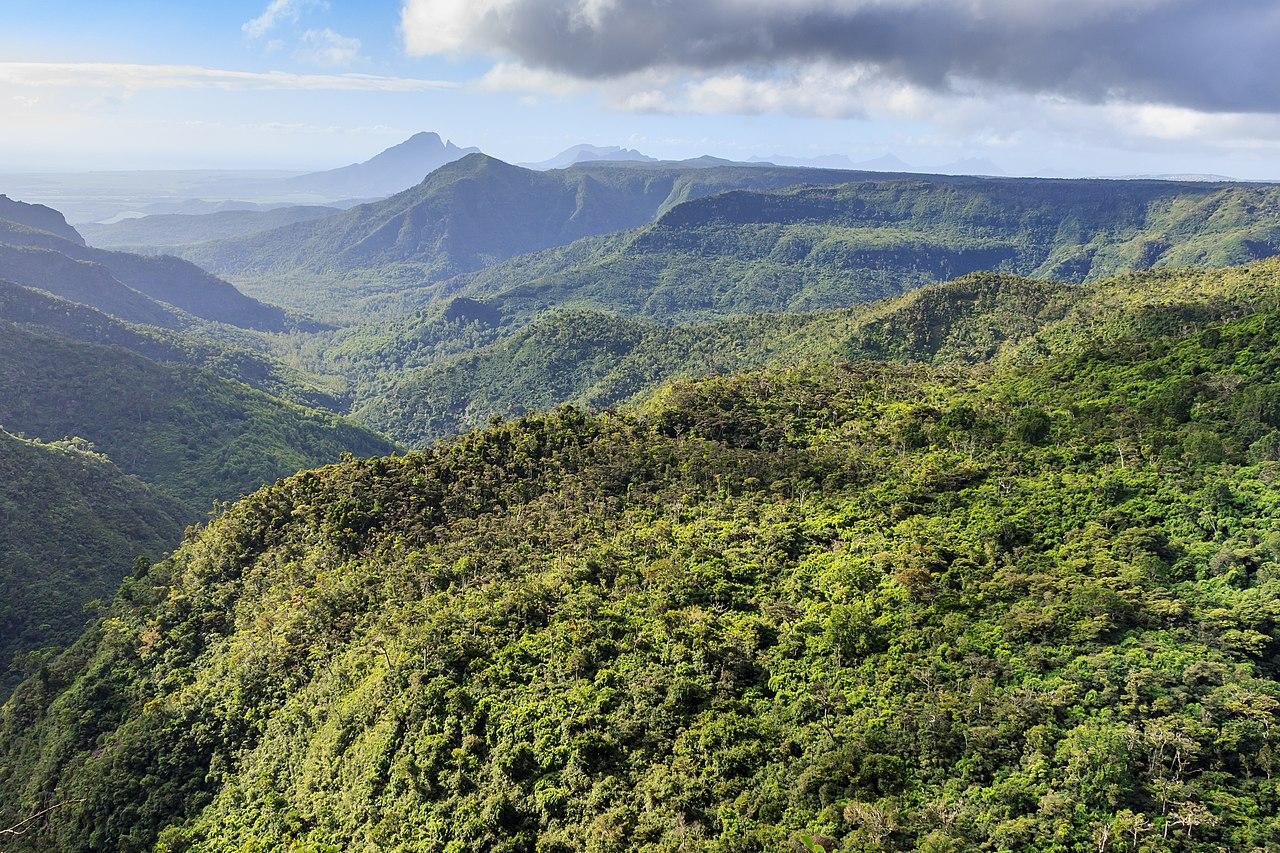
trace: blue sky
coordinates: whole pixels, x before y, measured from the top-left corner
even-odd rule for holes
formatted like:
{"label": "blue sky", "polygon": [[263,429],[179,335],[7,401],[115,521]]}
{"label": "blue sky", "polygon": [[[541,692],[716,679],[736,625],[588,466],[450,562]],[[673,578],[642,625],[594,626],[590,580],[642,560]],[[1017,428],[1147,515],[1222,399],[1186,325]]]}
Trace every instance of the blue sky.
{"label": "blue sky", "polygon": [[[1079,44],[1131,43],[1131,19],[1109,19],[1104,0],[1045,0],[1033,27],[1016,15],[1017,0],[887,0],[691,0],[663,7],[662,0],[294,0],[200,3],[151,0],[0,2],[0,171],[180,168],[319,168],[364,159],[418,130],[429,130],[511,161],[543,159],[576,142],[627,145],[661,157],[844,154],[860,160],[890,152],[923,169],[968,157],[987,157],[1009,173],[1061,175],[1212,172],[1247,178],[1280,178],[1280,120],[1254,75],[1271,73],[1269,64],[1250,55],[1250,31],[1263,47],[1280,29],[1249,0],[1211,4],[1176,0],[1145,0],[1164,28],[1141,66],[1101,80],[1097,69],[1117,66],[1102,47],[1092,66]],[[1030,45],[1047,30],[1045,45],[1077,45],[1055,57],[1047,47],[1024,63],[1008,57],[1011,37]],[[1183,48],[1207,55],[1205,70],[1148,55]],[[1220,48],[1200,41],[1209,14],[1223,32]],[[1235,12],[1250,24],[1245,36],[1230,30]],[[980,27],[957,11],[983,6]],[[910,25],[915,41],[893,30]]]}

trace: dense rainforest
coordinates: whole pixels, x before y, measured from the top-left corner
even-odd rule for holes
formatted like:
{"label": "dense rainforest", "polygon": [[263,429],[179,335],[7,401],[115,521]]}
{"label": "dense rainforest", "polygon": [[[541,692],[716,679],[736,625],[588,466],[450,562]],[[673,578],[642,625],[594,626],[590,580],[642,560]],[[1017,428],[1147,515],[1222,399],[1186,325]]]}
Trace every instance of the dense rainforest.
{"label": "dense rainforest", "polygon": [[138,556],[158,558],[169,552],[181,534],[187,511],[175,500],[159,494],[134,477],[127,476],[84,440],[46,443],[25,440],[0,430],[0,542],[4,546],[0,565],[0,697],[6,696],[23,672],[39,665],[43,651],[9,666],[17,655],[71,644],[95,618],[96,603],[110,602],[120,581]]}
{"label": "dense rainforest", "polygon": [[339,415],[342,386],[279,360],[259,336],[289,330],[301,334],[319,327],[243,295],[230,284],[175,258],[151,258],[91,248],[56,210],[0,197],[0,462],[5,472],[0,497],[0,696],[42,655],[75,639],[92,616],[85,605],[110,596],[137,556],[160,557],[178,544],[184,525],[208,519],[216,501],[230,501],[292,472],[340,459],[345,453],[386,454],[397,445]]}
{"label": "dense rainforest", "polygon": [[999,278],[882,311],[853,336],[862,354],[666,385],[633,410],[593,415],[571,407],[501,422],[418,453],[345,462],[292,476],[237,503],[161,561],[138,564],[102,617],[65,653],[43,661],[0,711],[0,826],[38,815],[11,850],[840,850],[1268,850],[1280,845],[1278,636],[1280,424],[1280,266],[1268,262],[1224,271],[1146,273],[1100,282],[1031,313],[1002,307]]}
{"label": "dense rainforest", "polygon": [[[1268,850],[1280,846],[1276,770],[1280,434],[1280,260],[1276,186],[1162,181],[1051,181],[839,172],[714,161],[593,163],[539,173],[427,138],[414,138],[448,162],[417,185],[383,200],[149,216],[76,231],[56,210],[0,197],[0,537],[0,846],[7,851],[144,850]],[[404,174],[403,151],[338,172]]]}

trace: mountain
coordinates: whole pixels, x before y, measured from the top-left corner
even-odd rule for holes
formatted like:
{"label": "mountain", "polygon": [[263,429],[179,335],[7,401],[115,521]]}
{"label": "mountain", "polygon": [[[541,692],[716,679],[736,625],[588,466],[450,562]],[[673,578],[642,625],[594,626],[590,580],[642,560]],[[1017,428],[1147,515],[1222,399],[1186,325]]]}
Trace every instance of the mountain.
{"label": "mountain", "polygon": [[[541,172],[521,168],[477,153],[436,170],[419,185],[383,201],[359,206],[337,215],[250,236],[183,249],[183,256],[209,269],[241,279],[257,275],[263,296],[313,311],[324,310],[324,300],[348,286],[356,270],[365,273],[366,290],[411,289],[426,301],[431,283],[517,255],[567,243],[584,236],[609,233],[640,225],[683,201],[734,189],[769,189],[803,183],[825,184],[851,179],[852,175],[835,171],[786,168],[703,160],[677,162],[581,163],[563,171]],[[298,304],[298,291],[311,288],[315,294],[309,302]],[[337,313],[350,312],[348,303]]]}
{"label": "mountain", "polygon": [[185,512],[179,505],[124,473],[81,441],[62,441],[51,444],[22,439],[0,429],[0,540],[5,544],[0,557],[0,700],[18,681],[23,668],[33,672],[46,657],[38,656],[13,667],[14,656],[72,643],[95,616],[84,607],[95,598],[108,601],[139,555],[157,559],[170,551],[180,539]]}
{"label": "mountain", "polygon": [[[246,296],[229,283],[214,276],[187,261],[171,256],[150,257],[89,247],[74,229],[56,227],[62,216],[48,208],[7,200],[0,207],[0,279],[45,290],[64,299],[89,305],[127,321],[175,328],[191,322],[187,316],[263,331],[279,331],[312,325],[292,319],[283,311]],[[51,228],[37,228],[23,223],[40,220]]]}
{"label": "mountain", "polygon": [[[1274,261],[1232,271],[1161,271],[1096,283],[1070,310],[975,366],[863,360],[726,376],[666,387],[639,411],[588,415],[570,408],[498,424],[420,454],[344,463],[291,477],[236,504],[166,559],[127,579],[101,621],[24,682],[0,711],[0,825],[30,827],[6,842],[11,850],[414,849],[626,849],[1022,850],[1121,849],[1120,838],[1154,850],[1267,850],[1280,812],[1272,793],[1280,725],[1276,468],[1280,455],[1280,278]],[[1006,319],[995,301],[938,298],[917,307],[980,341],[998,337]]]}
{"label": "mountain", "polygon": [[2,242],[6,235],[0,222],[0,277],[25,286],[42,290],[68,301],[93,307],[105,313],[131,322],[169,328],[180,328],[188,323],[181,313],[122,283],[100,264],[76,260],[55,250],[30,246],[16,246]]}
{"label": "mountain", "polygon": [[654,162],[655,158],[649,157],[634,149],[627,149],[617,146],[597,146],[586,144],[581,144],[570,147],[551,158],[540,162],[519,164],[526,168],[542,171],[567,168],[576,164],[584,162],[609,161],[643,161]]}
{"label": "mountain", "polygon": [[74,435],[88,439],[120,468],[181,501],[193,519],[201,517],[215,500],[229,500],[296,470],[333,461],[345,452],[369,455],[391,452],[395,446],[375,434],[333,414],[297,406],[193,366],[158,362],[122,347],[88,343],[26,326],[0,322],[0,411],[3,428],[50,442]]}
{"label": "mountain", "polygon": [[778,190],[722,192],[675,205],[641,228],[512,259],[447,282],[440,290],[484,302],[512,322],[556,306],[590,307],[663,321],[705,319],[740,313],[808,311],[851,306],[971,272],[993,270],[1047,279],[1084,281],[1151,267],[1224,266],[1280,253],[1280,186],[1234,185],[924,176],[868,178],[855,181]]}
{"label": "mountain", "polygon": [[340,212],[336,207],[309,205],[275,207],[265,210],[229,210],[203,214],[163,214],[124,219],[111,224],[83,224],[79,229],[88,243],[98,247],[152,252],[190,244],[244,236],[299,222],[322,218]]}
{"label": "mountain", "polygon": [[61,213],[43,205],[29,204],[12,199],[0,193],[0,220],[18,225],[24,228],[46,233],[76,244],[83,245],[85,241],[75,228],[69,225]]}
{"label": "mountain", "polygon": [[284,179],[282,186],[292,192],[309,193],[329,199],[380,197],[398,193],[421,182],[427,175],[446,164],[478,152],[477,148],[459,148],[451,142],[444,142],[437,133],[420,132],[366,161],[335,169]]}
{"label": "mountain", "polygon": [[775,155],[768,158],[752,158],[752,162],[762,162],[785,166],[863,171],[877,171],[906,173],[914,171],[910,165],[891,153],[887,153],[879,157],[861,161],[855,161],[846,155],[838,154],[807,158],[782,155]]}
{"label": "mountain", "polygon": [[458,294],[480,299],[501,298],[521,312],[580,298],[599,308],[686,319],[742,310],[809,310],[846,306],[984,268],[1073,281],[1156,265],[1241,263],[1275,251],[1274,184],[1237,185],[904,175],[868,176],[865,172],[709,162],[585,163],[552,172],[527,171],[478,154],[442,167],[410,191],[330,217],[184,250],[184,257],[252,287],[255,295],[339,323],[368,312],[367,299],[422,305]]}

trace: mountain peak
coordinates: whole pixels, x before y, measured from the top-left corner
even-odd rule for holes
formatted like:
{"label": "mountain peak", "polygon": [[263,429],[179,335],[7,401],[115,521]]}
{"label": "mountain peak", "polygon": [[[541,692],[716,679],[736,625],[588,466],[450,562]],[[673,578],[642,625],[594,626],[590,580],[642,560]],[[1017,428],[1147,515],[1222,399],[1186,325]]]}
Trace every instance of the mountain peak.
{"label": "mountain peak", "polygon": [[422,131],[362,162],[331,170],[299,176],[288,181],[292,189],[316,194],[329,199],[386,197],[415,186],[429,174],[444,165],[480,151],[475,147],[462,148],[443,140],[439,133]]}
{"label": "mountain peak", "polygon": [[414,134],[401,145],[413,143],[420,144],[424,144],[429,143],[435,146],[441,146],[444,144],[442,138],[439,134],[434,132],[421,131]]}

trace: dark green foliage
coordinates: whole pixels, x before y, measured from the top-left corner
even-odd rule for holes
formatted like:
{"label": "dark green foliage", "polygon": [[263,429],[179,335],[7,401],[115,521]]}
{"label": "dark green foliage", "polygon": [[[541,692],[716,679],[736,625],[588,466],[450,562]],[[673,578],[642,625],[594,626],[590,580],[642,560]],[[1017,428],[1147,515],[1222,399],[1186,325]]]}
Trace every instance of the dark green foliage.
{"label": "dark green foliage", "polygon": [[60,212],[43,205],[29,204],[11,199],[6,195],[0,193],[0,220],[16,225],[22,228],[46,233],[67,241],[83,245],[84,240],[74,227],[70,226]]}
{"label": "dark green foliage", "polygon": [[[324,219],[282,227],[266,233],[184,248],[183,256],[242,282],[252,275],[254,292],[272,301],[314,314],[342,314],[363,296],[395,289],[423,304],[433,292],[429,284],[524,253],[570,243],[580,238],[633,228],[681,202],[731,188],[770,189],[802,183],[833,183],[850,179],[855,173],[763,166],[686,163],[589,163],[565,170],[539,172],[513,166],[480,154],[473,154],[437,169],[417,186],[383,200],[359,206]],[[358,272],[355,293],[340,294],[352,284],[352,272]]]}
{"label": "dark green foliage", "polygon": [[281,207],[264,210],[231,210],[202,214],[161,214],[128,219],[109,224],[85,224],[80,226],[80,233],[94,246],[131,251],[169,250],[193,244],[246,236],[299,222],[322,218],[339,212],[338,208],[314,205]]}
{"label": "dark green foliage", "polygon": [[196,519],[205,514],[214,500],[229,500],[291,472],[338,459],[344,451],[364,455],[389,453],[395,446],[371,432],[331,414],[296,406],[196,368],[159,363],[119,347],[82,343],[0,322],[0,365],[10,366],[0,372],[0,423],[8,429],[50,441],[76,435],[89,439],[120,467],[181,500]]}
{"label": "dark green foliage", "polygon": [[292,401],[336,410],[343,405],[332,384],[290,368],[247,346],[222,342],[222,338],[230,337],[227,330],[203,327],[181,332],[125,322],[85,305],[60,299],[45,292],[0,281],[0,320],[86,342],[121,347],[156,361],[200,367],[220,377],[232,379]]}
{"label": "dark green foliage", "polygon": [[[46,444],[23,440],[0,430],[0,696],[6,695],[23,674],[39,673],[51,655],[39,650],[71,644],[97,615],[84,606],[96,599],[108,601],[137,556],[162,557],[179,539],[186,511],[174,501],[157,494],[136,479],[125,475],[81,441]],[[25,655],[17,667],[11,665],[17,655]]]}
{"label": "dark green foliage", "polygon": [[13,850],[560,850],[830,850],[1265,851],[1280,846],[1280,669],[1280,501],[1276,500],[1280,284],[1275,263],[1215,274],[1133,277],[1046,298],[989,361],[964,362],[1004,336],[961,316],[967,303],[1001,321],[1000,300],[931,298],[958,311],[908,347],[868,326],[852,338],[953,360],[949,365],[868,361],[736,375],[670,386],[633,414],[589,416],[573,409],[521,418],[408,457],[354,461],[295,476],[238,503],[169,558],[126,582],[102,622],[15,692],[0,714],[0,825],[54,803],[65,805],[40,831],[15,840]]}
{"label": "dark green foliage", "polygon": [[177,328],[190,324],[193,317],[257,330],[278,331],[293,328],[317,328],[313,323],[295,321],[282,310],[247,297],[230,284],[181,259],[173,257],[149,257],[86,247],[77,233],[75,241],[4,219],[0,210],[0,279],[44,290],[62,298],[85,304],[128,321]]}
{"label": "dark green foliage", "polygon": [[683,319],[762,311],[798,311],[850,306],[979,270],[995,270],[1054,280],[1085,281],[1152,267],[1221,266],[1272,256],[1280,246],[1280,187],[1202,186],[1161,182],[1065,181],[1026,179],[896,177],[768,192],[733,191],[680,204],[649,225],[620,238],[594,239],[582,245],[494,266],[452,284],[450,291],[491,301],[507,315],[528,315],[556,305],[588,305],[658,319]]}
{"label": "dark green foliage", "polygon": [[22,286],[41,290],[67,301],[90,306],[102,312],[129,322],[174,329],[187,325],[188,321],[170,306],[165,305],[123,284],[99,264],[78,261],[52,249],[7,245],[0,238],[0,279]]}

